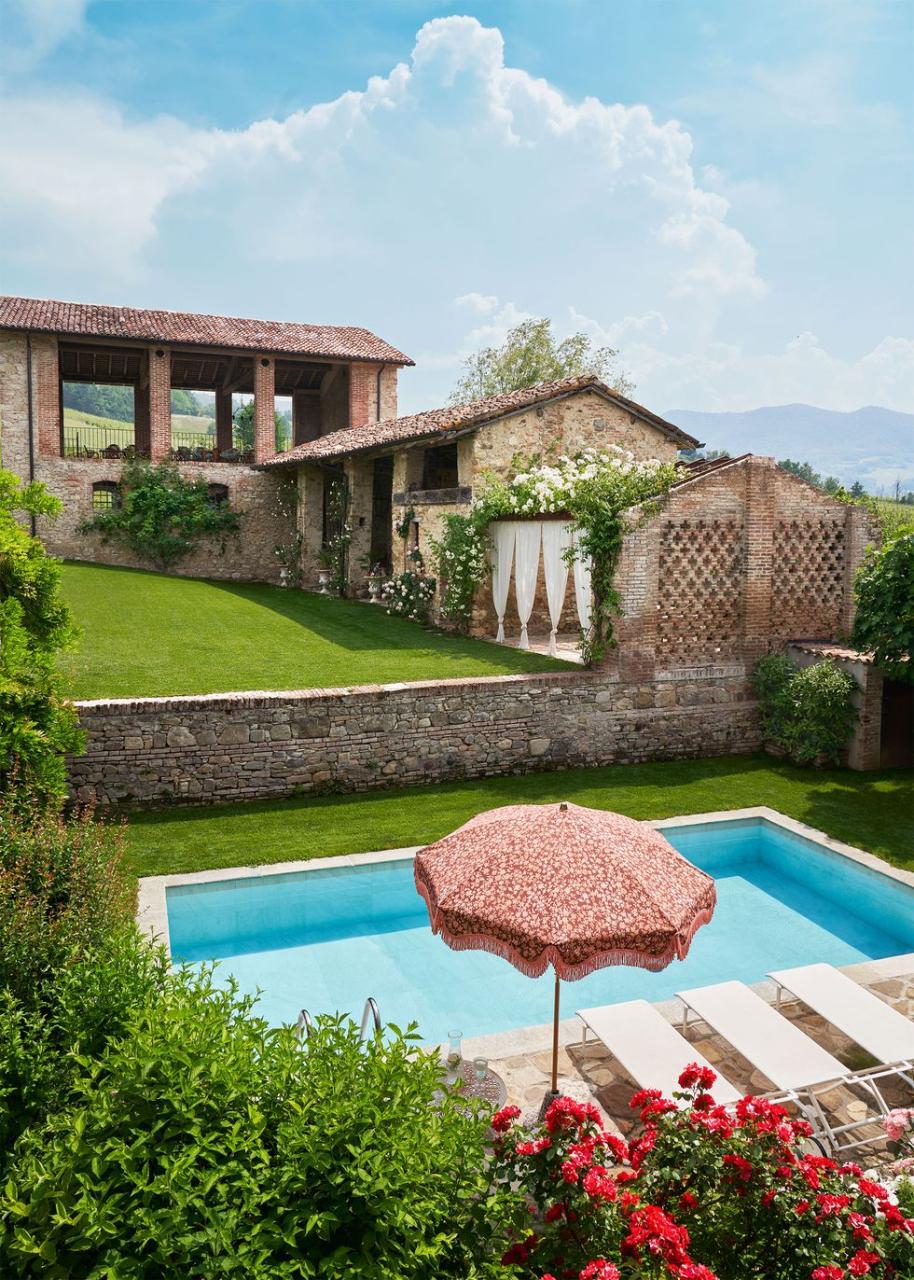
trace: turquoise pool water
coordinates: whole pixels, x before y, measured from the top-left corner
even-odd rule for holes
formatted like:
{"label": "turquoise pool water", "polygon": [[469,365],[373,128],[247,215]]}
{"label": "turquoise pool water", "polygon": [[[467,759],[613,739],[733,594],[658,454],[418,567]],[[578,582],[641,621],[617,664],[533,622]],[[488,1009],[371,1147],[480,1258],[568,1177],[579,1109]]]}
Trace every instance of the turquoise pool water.
{"label": "turquoise pool water", "polygon": [[[403,1025],[416,1020],[425,1039],[439,1042],[452,1027],[472,1036],[550,1021],[554,986],[551,971],[540,980],[527,979],[505,961],[482,952],[453,952],[429,931],[425,906],[414,889],[411,859],[371,865],[271,875],[168,888],[167,903],[172,954],[176,961],[198,962],[219,959],[222,973],[233,975],[245,992],[261,991],[261,1013],[275,1024],[294,1021],[303,1005],[313,1014],[342,1009],[359,1018],[367,995],[377,998],[383,1020]],[[760,818],[669,828],[663,833],[680,852],[715,877],[719,900],[713,921],[698,932],[687,959],[655,974],[632,968],[608,968],[563,988],[563,1012],[638,997],[658,1002],[679,990],[728,979],[758,982],[769,970],[819,961],[840,965],[914,951],[914,890]]]}

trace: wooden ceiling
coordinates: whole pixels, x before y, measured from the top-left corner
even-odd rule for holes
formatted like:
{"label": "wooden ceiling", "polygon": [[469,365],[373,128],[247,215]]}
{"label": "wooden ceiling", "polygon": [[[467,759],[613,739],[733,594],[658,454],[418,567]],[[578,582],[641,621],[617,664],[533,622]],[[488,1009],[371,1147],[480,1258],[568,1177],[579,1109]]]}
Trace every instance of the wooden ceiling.
{"label": "wooden ceiling", "polygon": [[[63,381],[114,384],[146,385],[149,348],[59,342],[60,377]],[[171,352],[171,384],[174,388],[214,391],[219,390],[253,393],[253,357],[234,354],[227,351],[189,349]],[[275,395],[288,396],[297,391],[318,391],[324,375],[333,367],[328,363],[291,360],[275,360]]]}

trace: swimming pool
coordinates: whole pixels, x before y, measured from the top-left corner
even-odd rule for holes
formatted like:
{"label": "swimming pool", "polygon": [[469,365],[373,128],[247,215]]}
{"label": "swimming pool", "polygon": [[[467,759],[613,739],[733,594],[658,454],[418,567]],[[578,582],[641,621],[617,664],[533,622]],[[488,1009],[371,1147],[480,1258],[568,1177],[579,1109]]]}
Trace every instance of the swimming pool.
{"label": "swimming pool", "polygon": [[[503,960],[483,952],[454,952],[430,932],[425,906],[414,888],[411,858],[167,886],[165,900],[172,958],[194,963],[217,959],[222,973],[233,975],[244,992],[262,991],[259,1011],[274,1024],[293,1021],[304,1005],[313,1014],[345,1009],[358,1018],[368,994],[377,998],[383,1019],[402,1026],[416,1020],[426,1041],[441,1041],[453,1026],[472,1036],[544,1023],[552,1017],[552,970],[539,980],[528,979]],[[563,988],[564,1011],[639,997],[660,1002],[682,989],[729,979],[757,982],[770,970],[819,961],[842,965],[914,951],[914,888],[776,822],[756,817],[659,827],[678,851],[716,878],[719,902],[712,922],[697,933],[687,960],[656,974],[633,968],[608,968]]]}

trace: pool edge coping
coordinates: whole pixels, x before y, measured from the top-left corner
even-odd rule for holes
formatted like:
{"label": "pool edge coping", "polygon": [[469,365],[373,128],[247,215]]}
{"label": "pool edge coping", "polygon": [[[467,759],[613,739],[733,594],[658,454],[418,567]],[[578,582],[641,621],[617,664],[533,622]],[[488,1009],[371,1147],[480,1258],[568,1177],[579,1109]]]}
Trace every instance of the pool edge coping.
{"label": "pool edge coping", "polygon": [[[170,955],[170,939],[165,891],[170,887],[344,868],[412,859],[423,845],[310,859],[223,868],[139,878],[136,921],[142,931],[164,946]],[[876,855],[833,838],[823,832],[768,806],[753,806],[737,809],[714,811],[645,821],[653,828],[696,826],[714,822],[761,819],[841,855],[914,890],[914,874],[893,866]],[[914,952],[907,955],[914,970]],[[885,962],[865,962],[863,968]],[[507,1032],[494,1035],[515,1035],[519,1032]]]}

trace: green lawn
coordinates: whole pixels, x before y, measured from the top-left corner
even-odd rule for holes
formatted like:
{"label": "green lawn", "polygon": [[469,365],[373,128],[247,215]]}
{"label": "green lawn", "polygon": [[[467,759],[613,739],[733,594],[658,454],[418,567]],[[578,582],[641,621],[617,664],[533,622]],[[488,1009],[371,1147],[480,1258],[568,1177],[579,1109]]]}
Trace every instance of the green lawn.
{"label": "green lawn", "polygon": [[415,624],[389,616],[379,607],[268,586],[171,577],[151,572],[68,562],[63,571],[63,589],[82,632],[77,648],[60,662],[73,698],[129,697],[205,693],[236,690],[312,688],[570,669],[569,664],[495,644],[426,631]]}
{"label": "green lawn", "polygon": [[354,795],[291,799],[206,808],[188,808],[138,814],[131,817],[127,831],[129,864],[138,876],[309,858],[425,843],[443,836],[479,811],[505,804],[569,800],[592,807],[613,809],[639,819],[766,805],[904,867],[914,869],[914,782],[909,771],[895,770],[879,774],[800,769],[758,756],[569,770]]}

